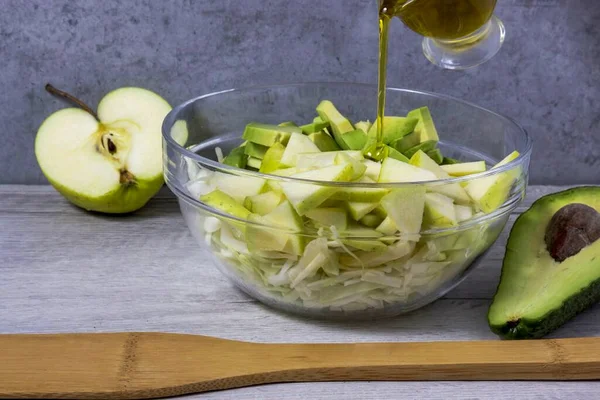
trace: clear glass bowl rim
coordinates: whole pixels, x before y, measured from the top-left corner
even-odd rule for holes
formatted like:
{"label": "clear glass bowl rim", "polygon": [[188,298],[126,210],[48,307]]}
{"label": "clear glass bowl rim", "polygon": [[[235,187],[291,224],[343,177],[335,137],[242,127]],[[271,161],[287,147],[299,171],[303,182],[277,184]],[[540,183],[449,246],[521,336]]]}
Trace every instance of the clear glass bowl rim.
{"label": "clear glass bowl rim", "polygon": [[[513,125],[525,138],[525,145],[517,158],[502,166],[484,172],[456,178],[425,181],[385,183],[334,182],[300,179],[260,173],[231,166],[209,159],[189,150],[176,142],[169,132],[181,110],[196,102],[211,97],[231,93],[308,86],[351,86],[376,89],[375,84],[341,82],[307,82],[299,83],[253,86],[223,90],[202,95],[188,100],[172,109],[164,119],[162,127],[163,137],[169,148],[177,152],[181,155],[218,171],[227,171],[235,175],[253,177],[272,180],[311,184],[322,186],[368,188],[382,188],[391,189],[423,185],[430,186],[451,184],[483,178],[501,173],[523,165],[529,158],[532,151],[532,139],[525,129],[512,119],[472,103],[447,95],[425,91],[387,87],[386,91],[417,94],[460,103],[466,106],[478,109]],[[316,235],[260,223],[236,217],[209,206],[200,201],[189,196],[179,185],[166,180],[167,184],[178,197],[194,207],[198,207],[211,214],[230,221],[302,236],[316,237]],[[451,227],[431,229],[410,234],[433,235],[458,232],[499,217],[515,208],[521,200],[520,196],[513,195],[494,211],[468,220]],[[364,237],[365,240],[382,239],[379,237]],[[353,239],[362,239],[357,236],[344,236]]]}
{"label": "clear glass bowl rim", "polygon": [[321,186],[368,188],[391,188],[408,187],[418,185],[441,185],[464,182],[498,174],[514,168],[524,163],[530,155],[532,150],[532,139],[525,129],[512,119],[472,103],[447,95],[418,90],[394,88],[388,87],[385,91],[417,94],[460,103],[466,106],[473,107],[505,121],[517,128],[525,138],[525,145],[517,158],[497,168],[487,170],[483,172],[455,178],[424,181],[381,183],[335,182],[301,179],[257,172],[226,165],[202,156],[178,144],[170,134],[170,130],[176,121],[176,117],[183,109],[196,102],[211,97],[229,93],[307,86],[352,86],[376,88],[373,84],[336,82],[309,82],[305,83],[295,83],[274,85],[254,86],[213,92],[193,98],[177,106],[170,111],[163,121],[162,130],[163,137],[170,147],[184,156],[214,169],[231,172],[236,175],[248,176],[271,180],[313,184]]}

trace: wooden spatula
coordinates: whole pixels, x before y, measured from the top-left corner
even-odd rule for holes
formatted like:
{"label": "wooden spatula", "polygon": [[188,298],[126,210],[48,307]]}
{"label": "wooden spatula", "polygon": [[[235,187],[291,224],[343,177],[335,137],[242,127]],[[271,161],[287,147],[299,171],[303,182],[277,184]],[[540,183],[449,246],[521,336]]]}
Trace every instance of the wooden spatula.
{"label": "wooden spatula", "polygon": [[0,335],[0,398],[41,398],[128,399],[161,397],[279,382],[375,380],[579,380],[600,378],[600,338],[565,339],[528,341],[499,341],[332,344],[261,344],[190,335],[158,333],[108,333],[98,334]]}

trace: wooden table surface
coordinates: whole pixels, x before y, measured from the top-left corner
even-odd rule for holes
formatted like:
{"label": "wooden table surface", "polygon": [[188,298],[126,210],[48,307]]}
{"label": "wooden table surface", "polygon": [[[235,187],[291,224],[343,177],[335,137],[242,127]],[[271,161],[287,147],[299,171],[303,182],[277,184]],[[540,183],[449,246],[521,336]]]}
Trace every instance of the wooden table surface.
{"label": "wooden table surface", "polygon": [[[113,217],[91,214],[71,206],[50,187],[3,185],[0,191],[0,333],[106,332],[111,331],[159,331],[198,334],[261,342],[433,341],[450,340],[495,339],[486,324],[486,313],[497,284],[507,235],[516,215],[512,216],[503,234],[475,272],[460,286],[433,304],[407,315],[381,321],[347,323],[307,320],[283,314],[264,307],[232,287],[210,262],[208,255],[193,240],[182,218],[175,198],[165,189],[142,210],[130,216]],[[278,384],[210,393],[188,397],[203,399],[470,399],[499,399],[517,396],[522,399],[600,399],[600,382],[373,382],[341,383]],[[552,335],[556,337],[594,336],[600,335],[600,307],[594,307]],[[521,212],[540,196],[564,188],[548,186],[533,186],[528,189],[527,199],[517,211]]]}

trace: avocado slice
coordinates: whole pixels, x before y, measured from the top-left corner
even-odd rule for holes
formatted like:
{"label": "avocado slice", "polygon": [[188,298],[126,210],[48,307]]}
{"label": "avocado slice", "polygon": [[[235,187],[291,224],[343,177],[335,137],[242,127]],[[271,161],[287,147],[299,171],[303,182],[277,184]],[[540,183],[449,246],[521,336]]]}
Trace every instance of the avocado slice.
{"label": "avocado slice", "polygon": [[285,151],[285,147],[281,143],[277,142],[267,150],[261,164],[259,172],[264,173],[271,173],[279,168],[281,159]]}
{"label": "avocado slice", "polygon": [[247,167],[254,168],[255,170],[259,170],[261,166],[262,162],[262,160],[258,158],[253,157],[249,157],[247,163]]}
{"label": "avocado slice", "polygon": [[337,151],[341,150],[341,149],[333,138],[327,133],[323,131],[319,132],[308,134],[308,138],[323,152],[333,151]]}
{"label": "avocado slice", "polygon": [[317,107],[316,110],[323,121],[330,123],[331,129],[333,132],[333,136],[338,145],[344,150],[349,150],[341,136],[345,133],[355,130],[354,128],[349,120],[340,113],[331,101],[327,100],[323,100]]}
{"label": "avocado slice", "polygon": [[420,150],[426,153],[436,148],[437,142],[435,141],[427,141],[425,142],[419,143],[419,144],[408,149],[402,152],[406,157],[410,158],[416,153]]}
{"label": "avocado slice", "polygon": [[393,141],[389,145],[391,147],[402,153],[411,148],[419,144],[419,136],[415,131],[401,138]]}
{"label": "avocado slice", "polygon": [[327,122],[323,121],[319,122],[315,122],[308,124],[300,126],[300,128],[304,134],[310,134],[322,131],[324,129],[329,127],[331,125]]}
{"label": "avocado slice", "polygon": [[439,165],[441,165],[443,161],[443,155],[440,149],[436,148],[433,149],[425,153]]}
{"label": "avocado slice", "polygon": [[245,168],[247,163],[248,157],[245,153],[245,146],[241,146],[233,149],[223,160],[224,164],[239,168]]}
{"label": "avocado slice", "polygon": [[502,268],[501,279],[488,313],[488,322],[491,330],[503,338],[508,339],[540,338],[553,331],[600,299],[600,187],[587,186],[567,190],[542,197],[517,219],[509,236]]}
{"label": "avocado slice", "polygon": [[278,125],[278,126],[283,127],[297,127],[297,123],[296,125],[293,121],[286,121],[279,124]]}
{"label": "avocado slice", "polygon": [[247,141],[269,147],[278,141],[286,145],[291,133],[302,133],[302,131],[299,127],[289,126],[281,126],[252,122],[247,125],[242,137]]}
{"label": "avocado slice", "polygon": [[245,151],[244,149],[245,154],[251,157],[257,158],[262,160],[263,159],[266,152],[269,148],[269,147],[258,144],[252,142],[248,142],[244,147]]}
{"label": "avocado slice", "polygon": [[[383,120],[383,140],[384,144],[389,144],[413,132],[419,120],[416,118],[401,117],[393,116],[385,116]],[[376,137],[377,133],[377,123],[373,123],[368,132],[369,136]]]}
{"label": "avocado slice", "polygon": [[447,157],[443,157],[443,160],[441,165],[449,165],[461,163],[462,162],[458,160],[453,158]]}
{"label": "avocado slice", "polygon": [[345,133],[339,136],[349,151],[350,150],[361,150],[365,144],[367,140],[367,135],[364,131],[360,129],[356,129]]}
{"label": "avocado slice", "polygon": [[409,162],[409,158],[408,158],[404,155],[392,147],[388,146],[385,147],[387,153],[386,157],[394,158],[395,159],[404,162],[408,163]]}
{"label": "avocado slice", "polygon": [[423,107],[410,111],[407,115],[407,117],[417,118],[418,121],[414,129],[414,131],[418,136],[420,143],[432,140],[437,142],[439,141],[439,137],[428,107]]}

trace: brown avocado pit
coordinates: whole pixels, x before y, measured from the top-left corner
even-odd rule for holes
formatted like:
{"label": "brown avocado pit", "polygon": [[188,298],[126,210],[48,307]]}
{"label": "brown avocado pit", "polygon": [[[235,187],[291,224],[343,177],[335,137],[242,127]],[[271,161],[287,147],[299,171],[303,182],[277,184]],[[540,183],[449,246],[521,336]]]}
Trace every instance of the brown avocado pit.
{"label": "brown avocado pit", "polygon": [[545,243],[550,254],[556,261],[561,262],[570,257],[578,253],[584,248],[600,238],[600,213],[593,208],[584,204],[577,203],[573,203],[563,207],[554,214],[547,227],[545,237]]}

